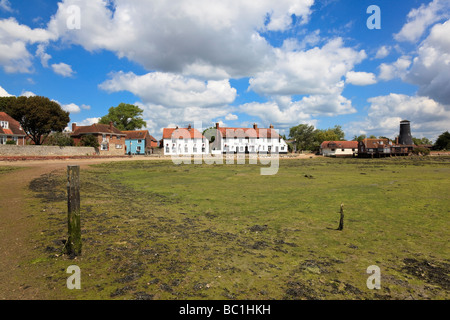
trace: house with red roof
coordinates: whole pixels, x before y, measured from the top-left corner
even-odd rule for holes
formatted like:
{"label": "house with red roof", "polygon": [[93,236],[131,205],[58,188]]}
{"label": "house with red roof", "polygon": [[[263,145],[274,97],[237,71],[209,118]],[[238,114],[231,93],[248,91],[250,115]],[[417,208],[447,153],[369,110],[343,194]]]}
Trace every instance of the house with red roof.
{"label": "house with red roof", "polygon": [[268,128],[258,128],[258,124],[254,124],[252,128],[244,128],[220,127],[220,123],[216,123],[215,129],[212,129],[213,135],[216,131],[214,141],[211,145],[212,153],[278,153],[283,154],[288,152],[288,146],[284,139],[278,134],[272,125]]}
{"label": "house with red roof", "polygon": [[126,154],[141,155],[150,154],[154,148],[158,148],[158,143],[156,139],[151,135],[148,130],[134,130],[132,131],[122,131],[126,136],[125,142]]}
{"label": "house with red roof", "polygon": [[243,128],[221,127],[219,123],[216,123],[216,127],[210,128],[205,131],[206,137],[197,130],[193,128],[189,125],[188,128],[165,128],[163,131],[163,140],[164,154],[168,155],[175,154],[205,154],[210,152],[214,154],[233,153],[288,153],[288,145],[280,135],[275,130],[272,125],[268,128],[259,128],[255,123],[252,128]]}
{"label": "house with red roof", "polygon": [[358,151],[358,141],[324,141],[320,147],[320,152],[323,156],[336,157],[352,157],[357,155]]}
{"label": "house with red roof", "polygon": [[73,139],[75,145],[80,145],[81,140],[84,136],[89,135],[95,136],[100,145],[99,150],[100,155],[125,155],[125,142],[126,134],[114,127],[111,121],[109,125],[96,123],[89,126],[77,126],[75,122],[72,125],[72,131],[71,136]]}
{"label": "house with red roof", "polygon": [[15,145],[26,145],[26,134],[22,128],[19,122],[4,112],[0,112],[0,145],[5,144],[9,141],[13,141]]}
{"label": "house with red roof", "polygon": [[164,128],[163,131],[162,144],[164,151],[164,155],[188,155],[205,154],[209,153],[209,143],[205,136],[196,129],[191,127],[191,124],[186,128]]}

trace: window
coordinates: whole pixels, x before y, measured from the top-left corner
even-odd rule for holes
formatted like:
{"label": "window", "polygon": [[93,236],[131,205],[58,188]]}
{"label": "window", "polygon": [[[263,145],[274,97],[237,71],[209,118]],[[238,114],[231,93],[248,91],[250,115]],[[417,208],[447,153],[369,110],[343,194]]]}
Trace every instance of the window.
{"label": "window", "polygon": [[102,137],[103,137],[103,141],[107,141],[106,134],[103,134]]}
{"label": "window", "polygon": [[107,151],[108,149],[108,144],[104,143],[102,144],[101,145],[101,150],[103,151]]}
{"label": "window", "polygon": [[0,121],[0,127],[2,127],[4,129],[9,129],[9,122],[7,121]]}
{"label": "window", "polygon": [[6,144],[6,137],[0,136],[0,144]]}
{"label": "window", "polygon": [[336,151],[334,150],[336,149],[331,149],[332,152]]}
{"label": "window", "polygon": [[141,144],[142,142],[142,140],[138,140],[138,143]]}
{"label": "window", "polygon": [[142,152],[141,151],[141,146],[137,146],[136,151],[138,153]]}
{"label": "window", "polygon": [[121,149],[122,147],[122,145],[121,144],[117,144],[115,145],[116,149]]}
{"label": "window", "polygon": [[346,151],[344,150],[346,149],[341,149],[342,152]]}

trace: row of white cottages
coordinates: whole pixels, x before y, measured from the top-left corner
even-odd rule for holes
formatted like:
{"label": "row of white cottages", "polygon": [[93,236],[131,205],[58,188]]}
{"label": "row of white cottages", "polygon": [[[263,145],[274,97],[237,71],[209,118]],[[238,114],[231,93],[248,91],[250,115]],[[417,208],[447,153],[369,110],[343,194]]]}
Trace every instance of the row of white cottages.
{"label": "row of white cottages", "polygon": [[220,127],[219,123],[216,123],[216,127],[205,130],[204,135],[190,125],[186,128],[164,128],[162,143],[165,155],[183,155],[235,153],[288,153],[288,145],[280,135],[275,130],[272,125],[268,128],[258,128],[255,123],[252,128],[242,128]]}

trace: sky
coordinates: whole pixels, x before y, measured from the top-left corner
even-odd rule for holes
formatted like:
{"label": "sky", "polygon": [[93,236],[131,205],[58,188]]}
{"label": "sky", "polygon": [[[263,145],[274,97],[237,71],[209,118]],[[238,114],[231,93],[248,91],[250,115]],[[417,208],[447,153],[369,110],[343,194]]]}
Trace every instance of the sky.
{"label": "sky", "polygon": [[420,1],[362,0],[112,0],[0,0],[0,96],[45,96],[59,103],[63,109],[70,112],[71,123],[90,125],[108,113],[108,109],[123,102],[136,105],[144,110],[143,117],[151,134],[160,140],[163,128],[198,123],[204,129],[218,122],[225,127],[250,127],[256,122],[260,128],[272,125],[282,134],[289,136],[289,128],[304,123],[324,130],[340,124],[348,139],[363,134],[394,138],[399,132],[399,120],[410,120],[412,135],[419,138],[426,137],[434,141],[441,133],[450,129],[450,0]]}

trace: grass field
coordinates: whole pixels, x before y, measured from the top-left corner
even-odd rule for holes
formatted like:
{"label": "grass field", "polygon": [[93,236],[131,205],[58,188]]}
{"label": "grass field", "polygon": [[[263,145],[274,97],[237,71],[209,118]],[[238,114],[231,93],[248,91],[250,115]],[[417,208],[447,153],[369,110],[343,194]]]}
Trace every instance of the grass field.
{"label": "grass field", "polygon": [[[425,157],[386,159],[326,159],[282,160],[277,175],[261,176],[259,165],[175,165],[170,161],[119,162],[97,165],[81,172],[81,186],[83,255],[74,259],[61,254],[62,242],[67,236],[65,178],[57,175],[45,175],[29,185],[37,197],[29,203],[31,216],[37,221],[39,228],[34,236],[36,260],[26,262],[43,271],[43,276],[35,280],[55,298],[98,299],[448,299],[450,295],[449,225],[450,209],[450,158]],[[67,267],[74,264],[81,268],[82,290],[67,290]],[[375,264],[381,269],[381,290],[368,290],[366,268]],[[337,231],[340,203],[345,208],[345,226],[343,231]]]}

